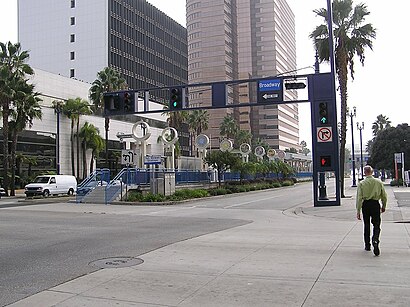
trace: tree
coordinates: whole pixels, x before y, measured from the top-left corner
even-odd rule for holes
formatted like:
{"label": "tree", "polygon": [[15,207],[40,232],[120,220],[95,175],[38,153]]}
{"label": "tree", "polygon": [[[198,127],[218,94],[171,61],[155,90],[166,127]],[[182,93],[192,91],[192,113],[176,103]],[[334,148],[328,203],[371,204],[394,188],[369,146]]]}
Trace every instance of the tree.
{"label": "tree", "polygon": [[[377,169],[381,169],[394,170],[394,153],[404,152],[406,158],[410,156],[410,144],[407,143],[410,141],[410,127],[406,124],[402,124],[395,127],[391,127],[384,129],[378,133],[378,136],[374,140],[373,148],[368,162],[372,166]],[[409,168],[408,159],[405,159],[405,169]]]}
{"label": "tree", "polygon": [[307,148],[307,144],[306,141],[302,140],[304,141],[301,141],[300,145],[302,146],[301,153],[305,155],[308,155],[310,153],[310,149]]}
{"label": "tree", "polygon": [[86,100],[84,100],[78,97],[74,99],[68,99],[62,107],[62,113],[66,116],[71,120],[71,157],[72,175],[75,176],[75,164],[74,159],[75,161],[74,141],[74,127],[77,126],[77,134],[76,132],[77,138],[77,176],[79,179],[79,121],[80,115],[91,114],[91,111]]}
{"label": "tree", "polygon": [[378,115],[375,122],[373,122],[372,127],[372,132],[374,137],[378,137],[376,136],[383,130],[391,127],[391,122],[388,117],[381,114],[379,115]]}
{"label": "tree", "polygon": [[[121,74],[113,68],[109,67],[105,67],[104,69],[97,73],[97,78],[92,84],[90,91],[89,96],[94,105],[94,110],[96,114],[102,114],[103,98],[104,93],[123,89],[127,88],[126,80],[119,75]],[[105,145],[106,153],[105,158],[108,167],[108,134],[110,121],[107,116],[105,119]]]}
{"label": "tree", "polygon": [[11,110],[11,117],[12,119],[9,123],[9,129],[12,142],[11,143],[11,165],[13,166],[11,169],[11,195],[14,196],[15,192],[16,158],[16,153],[18,136],[27,126],[31,128],[33,124],[33,119],[42,119],[42,111],[38,101],[42,100],[38,97],[40,94],[34,91],[34,85],[28,84],[27,81],[22,79],[18,87],[17,94],[14,100],[15,109]]}
{"label": "tree", "polygon": [[[354,60],[356,54],[359,58],[360,62],[364,66],[365,55],[364,53],[366,46],[372,50],[373,44],[372,40],[376,38],[376,31],[370,23],[364,24],[366,16],[370,14],[365,4],[359,4],[353,8],[353,0],[334,0],[332,5],[334,34],[335,38],[335,60],[336,72],[339,83],[341,102],[340,153],[340,168],[341,196],[344,197],[344,157],[346,142],[347,110],[347,92],[348,70],[353,81],[354,77]],[[320,25],[310,34],[310,38],[312,38],[319,57],[320,62],[326,61],[330,61],[329,36],[327,21],[327,9],[322,8],[313,11],[316,15],[324,18],[324,24]]]}
{"label": "tree", "polygon": [[26,63],[29,59],[29,55],[28,51],[22,51],[20,43],[12,44],[14,43],[9,42],[5,44],[0,42],[0,106],[2,110],[3,124],[3,184],[6,191],[6,195],[8,195],[9,179],[8,180],[9,161],[8,157],[9,147],[8,148],[9,133],[8,124],[10,112],[10,107],[16,97],[18,85],[26,75],[31,75],[34,73],[31,67]]}
{"label": "tree", "polygon": [[234,139],[234,138],[236,134],[239,129],[238,125],[235,119],[231,114],[228,115],[224,117],[220,127],[220,134],[221,136],[225,136],[229,139]]}
{"label": "tree", "polygon": [[[187,118],[187,122],[189,127],[191,140],[191,145],[194,144],[196,137],[203,132],[203,131],[208,129],[209,119],[209,115],[208,111],[204,110],[194,110],[190,112],[189,111]],[[191,147],[191,151],[192,153],[192,149]]]}
{"label": "tree", "polygon": [[239,148],[241,144],[246,143],[250,143],[252,139],[252,135],[250,131],[241,130],[239,129],[235,135],[234,138],[234,146],[237,148]]}
{"label": "tree", "polygon": [[375,140],[375,139],[380,132],[385,129],[391,127],[391,122],[388,117],[385,116],[381,114],[377,116],[376,120],[372,125],[372,129],[373,139],[369,140],[366,144],[366,151],[370,154],[371,154],[373,145]]}
{"label": "tree", "polygon": [[216,169],[218,174],[218,185],[221,186],[222,175],[229,169],[233,169],[239,164],[241,160],[238,156],[227,151],[224,152],[217,150],[208,153],[205,158],[205,162],[210,166]]}
{"label": "tree", "polygon": [[92,154],[90,162],[90,173],[92,173],[93,167],[93,161],[96,153],[100,152],[104,147],[104,143],[102,138],[99,134],[99,129],[92,124],[85,122],[79,133],[79,135],[82,141],[83,163],[83,178],[87,178],[86,156],[86,152],[88,149],[92,149]]}

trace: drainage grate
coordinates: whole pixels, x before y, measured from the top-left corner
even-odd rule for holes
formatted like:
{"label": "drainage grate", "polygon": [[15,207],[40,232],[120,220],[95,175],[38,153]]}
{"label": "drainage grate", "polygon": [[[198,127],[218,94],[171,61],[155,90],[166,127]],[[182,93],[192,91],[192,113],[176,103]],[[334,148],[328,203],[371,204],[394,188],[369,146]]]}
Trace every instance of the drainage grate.
{"label": "drainage grate", "polygon": [[113,257],[111,258],[106,258],[90,262],[89,265],[94,267],[103,268],[101,269],[108,268],[120,268],[129,267],[141,264],[145,261],[139,258],[129,257]]}

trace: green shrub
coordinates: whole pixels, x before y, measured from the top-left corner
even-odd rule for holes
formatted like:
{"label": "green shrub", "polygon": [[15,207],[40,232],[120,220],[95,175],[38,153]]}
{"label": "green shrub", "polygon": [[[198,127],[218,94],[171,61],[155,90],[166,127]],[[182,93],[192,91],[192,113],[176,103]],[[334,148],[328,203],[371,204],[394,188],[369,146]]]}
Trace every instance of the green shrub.
{"label": "green shrub", "polygon": [[292,186],[293,184],[293,182],[289,180],[286,180],[282,182],[282,186]]}
{"label": "green shrub", "polygon": [[127,201],[134,202],[140,202],[143,198],[143,196],[141,192],[134,191],[130,191],[127,196]]}
{"label": "green shrub", "polygon": [[144,195],[141,201],[144,202],[160,202],[165,201],[165,196],[160,194],[156,194],[148,193],[145,195]]}
{"label": "green shrub", "polygon": [[391,180],[390,182],[390,186],[399,186],[397,185],[403,186],[403,181],[401,178],[398,180],[398,184],[396,179]]}
{"label": "green shrub", "polygon": [[273,188],[278,188],[282,186],[280,182],[276,181],[277,182],[273,182],[272,185]]}

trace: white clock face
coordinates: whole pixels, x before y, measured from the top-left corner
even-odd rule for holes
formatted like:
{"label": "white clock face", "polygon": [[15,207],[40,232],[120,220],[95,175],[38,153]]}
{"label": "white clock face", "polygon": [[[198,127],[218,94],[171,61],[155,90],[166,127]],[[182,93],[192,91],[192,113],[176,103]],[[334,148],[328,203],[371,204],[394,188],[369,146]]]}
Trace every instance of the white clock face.
{"label": "white clock face", "polygon": [[198,136],[196,140],[196,145],[200,148],[206,148],[209,144],[209,140],[208,136],[207,136],[203,134],[202,134]]}
{"label": "white clock face", "polygon": [[257,146],[255,149],[255,155],[259,157],[262,157],[265,153],[265,149],[261,146]]}
{"label": "white clock face", "polygon": [[244,143],[240,145],[240,152],[245,155],[249,154],[251,151],[251,146],[249,145],[250,144]]}
{"label": "white clock face", "polygon": [[222,142],[221,140],[220,146],[220,150],[223,151],[228,151],[232,150],[232,141],[228,140],[223,140]]}

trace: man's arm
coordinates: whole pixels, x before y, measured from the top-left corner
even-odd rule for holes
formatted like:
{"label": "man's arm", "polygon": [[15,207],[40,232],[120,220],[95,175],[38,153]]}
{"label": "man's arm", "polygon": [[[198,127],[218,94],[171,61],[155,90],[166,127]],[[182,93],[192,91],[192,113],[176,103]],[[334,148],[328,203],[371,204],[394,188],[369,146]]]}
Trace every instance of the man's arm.
{"label": "man's arm", "polygon": [[363,195],[362,190],[360,182],[357,186],[356,204],[357,214],[357,219],[360,220],[361,218],[360,213],[362,206],[363,199]]}
{"label": "man's arm", "polygon": [[382,213],[385,212],[387,203],[387,194],[385,190],[383,183],[381,186],[381,198],[382,204],[381,211]]}

